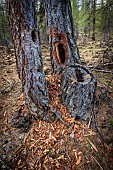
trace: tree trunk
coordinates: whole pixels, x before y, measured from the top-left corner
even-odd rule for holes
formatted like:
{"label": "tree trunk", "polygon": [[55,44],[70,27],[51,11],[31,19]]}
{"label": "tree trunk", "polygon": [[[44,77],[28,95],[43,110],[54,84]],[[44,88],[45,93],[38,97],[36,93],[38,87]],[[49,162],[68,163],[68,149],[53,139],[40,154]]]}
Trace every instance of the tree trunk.
{"label": "tree trunk", "polygon": [[76,118],[77,116],[83,119],[87,119],[89,117],[88,112],[89,108],[91,108],[91,103],[94,101],[95,87],[96,82],[92,74],[85,68],[80,65],[80,59],[77,47],[73,30],[73,24],[72,17],[71,4],[69,0],[50,0],[46,1],[47,23],[49,37],[52,67],[54,73],[58,73],[62,71],[63,70],[62,74],[61,83],[62,99],[72,115],[72,116]]}
{"label": "tree trunk", "polygon": [[46,6],[45,4],[47,16],[47,27],[49,36],[50,50],[51,62],[52,66],[52,70],[54,73],[58,73],[62,71],[62,67],[63,69],[67,64],[74,63],[80,63],[80,59],[78,51],[73,30],[73,22],[72,17],[71,4],[70,0],[50,0],[46,0]]}
{"label": "tree trunk", "polygon": [[76,118],[78,117],[85,120],[89,118],[90,117],[89,112],[88,112],[92,105],[92,104],[94,101],[96,86],[96,81],[92,73],[90,73],[85,67],[75,64],[77,65],[73,65],[67,66],[63,72],[63,73],[62,77],[61,82],[62,98],[65,104],[69,110],[69,111],[74,118]]}
{"label": "tree trunk", "polygon": [[111,2],[107,0],[106,3],[106,4],[104,12],[105,18],[104,31],[104,41],[108,43],[110,39],[110,24],[112,23],[112,19],[111,21],[112,16],[110,16],[110,7],[113,6],[109,3]]}
{"label": "tree trunk", "polygon": [[96,6],[96,0],[93,0],[92,3],[92,7],[93,17],[93,21],[92,25],[93,23],[92,28],[93,26],[92,30],[93,28],[92,32],[93,30],[92,37],[92,41],[95,41],[95,20]]}
{"label": "tree trunk", "polygon": [[43,109],[48,107],[48,94],[47,87],[45,79],[45,75],[43,70],[43,66],[41,54],[39,38],[39,34],[37,24],[35,6],[35,0],[7,0],[7,3],[9,15],[10,24],[13,37],[15,52],[17,65],[17,69],[19,74],[19,78],[20,78],[22,82],[22,86],[25,97],[26,102],[28,105],[30,110],[34,115],[42,117],[44,113]]}

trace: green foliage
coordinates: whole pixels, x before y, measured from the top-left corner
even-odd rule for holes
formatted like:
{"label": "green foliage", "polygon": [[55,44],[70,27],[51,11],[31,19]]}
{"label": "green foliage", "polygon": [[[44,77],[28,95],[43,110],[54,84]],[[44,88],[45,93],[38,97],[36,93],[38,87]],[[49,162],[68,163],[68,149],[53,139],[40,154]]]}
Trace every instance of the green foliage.
{"label": "green foliage", "polygon": [[111,0],[107,0],[106,2],[102,0],[100,5],[97,9],[97,15],[96,13],[97,19],[96,17],[98,31],[103,32],[107,32],[107,31],[111,33],[113,33],[112,31],[113,29],[113,18],[112,20],[113,16],[113,1]]}
{"label": "green foliage", "polygon": [[6,5],[4,1],[5,0],[1,0],[3,1],[0,1],[0,40],[3,40],[4,38],[4,37],[9,40],[11,38],[9,26],[8,17],[6,9]]}
{"label": "green foliage", "polygon": [[90,16],[91,18],[90,13],[90,5],[88,0],[84,1],[83,1],[81,9],[79,13],[79,19],[80,17],[79,24],[79,28],[85,32],[87,32],[89,28],[90,24]]}
{"label": "green foliage", "polygon": [[110,120],[110,125],[112,125],[113,127],[113,120]]}
{"label": "green foliage", "polygon": [[[78,28],[78,31],[83,33],[88,34],[88,33],[93,31],[93,19],[94,15],[93,10],[93,6],[94,0],[85,0],[81,1],[77,0],[71,0],[72,8],[72,12],[74,21],[74,25],[75,29],[77,24]],[[95,0],[96,4],[95,15],[95,25],[96,31],[95,29],[96,34],[101,35],[101,36],[106,33],[110,35],[112,38],[113,32],[113,0],[101,0],[99,1]]]}
{"label": "green foliage", "polygon": [[71,1],[72,7],[72,12],[74,23],[74,25],[75,29],[78,25],[79,18],[78,17],[79,10],[78,7],[78,1],[77,0],[73,0]]}

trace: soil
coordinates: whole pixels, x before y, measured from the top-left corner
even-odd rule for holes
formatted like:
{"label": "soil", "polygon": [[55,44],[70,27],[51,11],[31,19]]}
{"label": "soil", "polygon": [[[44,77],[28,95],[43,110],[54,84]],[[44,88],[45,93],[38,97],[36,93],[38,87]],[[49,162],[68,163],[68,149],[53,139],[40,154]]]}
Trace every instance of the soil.
{"label": "soil", "polygon": [[3,170],[101,170],[113,170],[113,80],[113,67],[104,64],[112,62],[109,56],[110,49],[112,50],[113,46],[99,41],[93,43],[88,41],[84,46],[78,42],[79,49],[82,60],[82,64],[90,68],[97,79],[97,84],[96,99],[93,111],[92,111],[90,120],[86,122],[81,120],[76,120],[72,118],[62,101],[60,96],[60,76],[51,75],[50,59],[49,54],[49,46],[46,44],[42,44],[42,50],[44,69],[48,85],[51,106],[58,108],[61,114],[54,117],[52,123],[41,120],[35,120],[29,112],[25,104],[24,97],[21,88],[21,83],[18,77],[14,53],[12,49],[9,54],[7,54],[4,47],[0,47],[0,96],[0,169]]}

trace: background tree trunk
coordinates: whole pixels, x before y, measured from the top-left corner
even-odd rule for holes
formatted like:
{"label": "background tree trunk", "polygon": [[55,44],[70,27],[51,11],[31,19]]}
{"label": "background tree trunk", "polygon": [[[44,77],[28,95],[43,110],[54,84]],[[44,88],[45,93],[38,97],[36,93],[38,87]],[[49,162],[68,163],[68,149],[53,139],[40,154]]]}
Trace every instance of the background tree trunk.
{"label": "background tree trunk", "polygon": [[32,114],[43,116],[43,108],[47,108],[48,104],[48,93],[45,78],[45,73],[44,75],[42,60],[40,46],[39,38],[39,34],[37,24],[35,6],[35,0],[7,0],[8,11],[9,13],[9,17],[14,44],[16,59],[17,65],[17,69],[19,74],[19,78],[20,78],[22,82],[22,86],[25,97],[26,102],[28,105]]}
{"label": "background tree trunk", "polygon": [[95,23],[96,19],[95,17],[97,16],[95,16],[96,12],[96,0],[92,0],[92,14],[93,18],[92,25],[92,32],[93,30],[92,37],[92,41],[95,41],[95,27],[96,21]]}
{"label": "background tree trunk", "polygon": [[55,73],[59,73],[66,64],[73,63],[80,63],[80,59],[78,51],[73,30],[73,24],[72,15],[71,4],[70,0],[51,0],[46,0],[46,6],[45,4],[47,16],[47,27],[49,36],[50,50],[51,61],[52,67],[52,71]]}

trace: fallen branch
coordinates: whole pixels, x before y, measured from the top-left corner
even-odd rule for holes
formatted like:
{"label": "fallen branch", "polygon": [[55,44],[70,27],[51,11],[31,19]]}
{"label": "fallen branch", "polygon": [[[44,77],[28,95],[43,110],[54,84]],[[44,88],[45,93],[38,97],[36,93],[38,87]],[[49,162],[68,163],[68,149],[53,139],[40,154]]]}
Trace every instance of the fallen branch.
{"label": "fallen branch", "polygon": [[16,85],[20,82],[15,82],[17,83],[13,83],[5,87],[0,91],[0,95],[2,95],[6,90],[6,89],[10,88],[12,91],[13,86],[14,88],[15,86]]}
{"label": "fallen branch", "polygon": [[95,145],[87,138],[88,141],[95,151],[98,152],[98,151]]}
{"label": "fallen branch", "polygon": [[88,68],[91,69],[93,71],[100,72],[109,73],[113,74],[113,71],[103,70],[98,69]]}
{"label": "fallen branch", "polygon": [[99,63],[98,65],[92,66],[94,65],[88,66],[86,67],[89,68],[98,68],[106,66],[112,66],[113,64],[113,62],[104,64],[100,63],[102,64]]}

